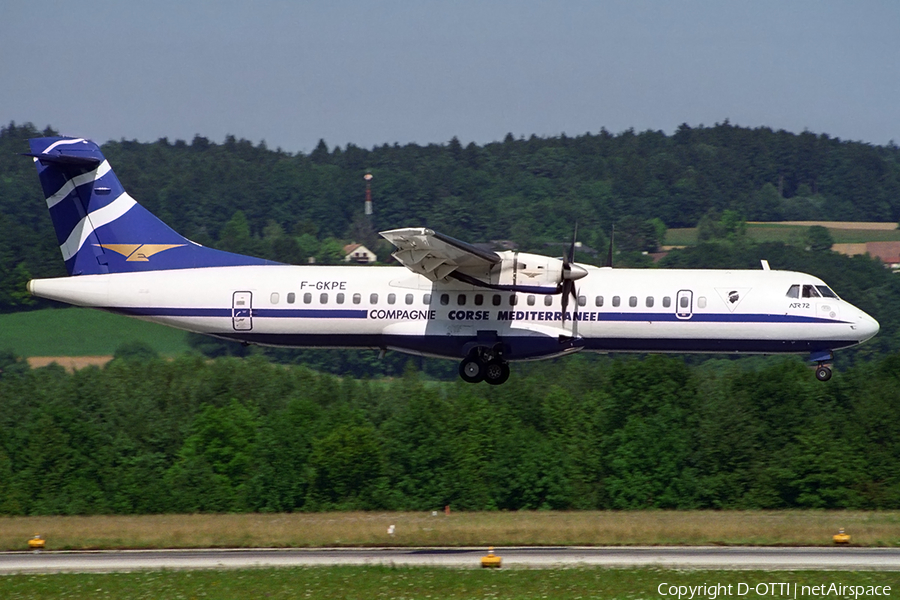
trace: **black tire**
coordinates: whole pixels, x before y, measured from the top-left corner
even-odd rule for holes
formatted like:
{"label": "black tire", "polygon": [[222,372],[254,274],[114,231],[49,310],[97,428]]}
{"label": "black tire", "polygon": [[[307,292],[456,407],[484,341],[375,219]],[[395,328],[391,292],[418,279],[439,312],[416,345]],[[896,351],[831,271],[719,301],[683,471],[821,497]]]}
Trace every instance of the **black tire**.
{"label": "black tire", "polygon": [[509,365],[505,362],[499,361],[490,361],[485,368],[484,378],[487,383],[491,385],[499,385],[504,383],[509,379],[510,373]]}
{"label": "black tire", "polygon": [[484,380],[486,368],[484,363],[477,358],[467,357],[460,363],[459,370],[460,377],[465,381],[469,383],[478,383]]}
{"label": "black tire", "polygon": [[820,366],[816,368],[815,377],[820,381],[827,381],[831,379],[832,375],[832,371],[829,367],[825,366]]}

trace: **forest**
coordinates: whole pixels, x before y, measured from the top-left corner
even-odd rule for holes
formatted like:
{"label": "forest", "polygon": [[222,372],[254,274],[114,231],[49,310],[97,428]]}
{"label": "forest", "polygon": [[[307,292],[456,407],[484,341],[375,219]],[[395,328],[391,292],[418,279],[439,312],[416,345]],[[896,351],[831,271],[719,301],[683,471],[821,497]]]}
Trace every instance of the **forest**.
{"label": "forest", "polygon": [[[605,248],[615,225],[616,264],[649,268],[759,268],[759,261],[821,277],[843,297],[880,320],[882,332],[867,344],[837,353],[838,374],[827,384],[817,382],[801,357],[629,357],[582,355],[542,363],[514,365],[513,377],[504,387],[472,386],[456,381],[456,363],[362,352],[250,349],[195,336],[195,354],[166,359],[140,344],[124,345],[108,366],[69,373],[56,366],[34,369],[0,345],[0,514],[105,514],[382,509],[434,510],[448,504],[460,509],[815,508],[900,508],[900,279],[870,256],[845,257],[816,242],[752,243],[740,231],[744,220],[813,219],[896,221],[900,218],[900,148],[843,141],[828,135],[741,128],[727,122],[710,127],[681,126],[672,136],[652,131],[520,139],[464,147],[455,139],[445,144],[330,148],[323,140],[310,154],[294,154],[230,137],[219,145],[206,139],[107,142],[102,149],[129,193],[174,228],[202,244],[291,263],[339,263],[343,243],[362,240],[389,263],[390,248],[376,241],[375,231],[402,226],[428,226],[468,241],[514,240],[521,249],[558,255],[578,222],[580,240],[589,248]],[[53,307],[29,297],[23,286],[28,279],[66,274],[46,209],[25,139],[56,132],[10,123],[0,134],[0,312]],[[663,244],[666,228],[699,225],[705,242],[670,254],[656,265],[641,253]],[[361,214],[365,173],[372,172],[375,213],[371,223]],[[575,258],[586,263],[600,259],[585,250]]]}
{"label": "forest", "polygon": [[196,355],[164,360],[132,346],[102,369],[91,367],[70,374],[55,366],[33,370],[7,354],[0,361],[0,514],[107,514],[375,509],[436,510],[448,504],[460,510],[575,509],[900,508],[900,354],[887,355],[850,367],[827,384],[818,383],[801,358],[769,357],[738,361],[718,360],[691,367],[678,357],[598,358],[578,355],[555,361],[515,366],[515,375],[505,386],[474,386],[459,382],[434,382],[411,368],[398,378],[358,379],[321,374],[302,366],[277,366],[260,357],[207,359]]}

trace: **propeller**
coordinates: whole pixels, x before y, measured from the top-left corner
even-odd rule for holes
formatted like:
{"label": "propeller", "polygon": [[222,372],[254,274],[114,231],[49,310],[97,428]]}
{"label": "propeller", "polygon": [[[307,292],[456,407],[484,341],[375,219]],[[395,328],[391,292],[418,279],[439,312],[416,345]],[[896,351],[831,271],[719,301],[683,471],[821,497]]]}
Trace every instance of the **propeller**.
{"label": "propeller", "polygon": [[575,286],[575,281],[587,275],[587,271],[583,268],[574,264],[574,258],[577,236],[577,222],[573,234],[573,240],[568,252],[564,255],[561,281],[559,285],[559,290],[562,295],[561,301],[562,317],[563,326],[565,325],[569,296],[571,295],[575,302],[575,312],[577,315],[578,301],[578,293]]}

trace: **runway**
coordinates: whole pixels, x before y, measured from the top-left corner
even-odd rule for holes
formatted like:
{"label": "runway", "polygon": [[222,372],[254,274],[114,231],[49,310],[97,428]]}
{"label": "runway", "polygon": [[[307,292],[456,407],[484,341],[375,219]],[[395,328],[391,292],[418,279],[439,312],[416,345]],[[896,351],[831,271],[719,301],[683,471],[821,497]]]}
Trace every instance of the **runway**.
{"label": "runway", "polygon": [[[487,548],[364,548],[191,550],[71,551],[45,552],[0,552],[0,575],[16,573],[112,572],[167,569],[204,569],[351,565],[390,565],[477,568]],[[552,568],[581,566],[682,568],[721,570],[725,569],[796,570],[900,570],[900,548],[782,547],[497,547],[494,552],[503,559],[503,567],[524,568]]]}

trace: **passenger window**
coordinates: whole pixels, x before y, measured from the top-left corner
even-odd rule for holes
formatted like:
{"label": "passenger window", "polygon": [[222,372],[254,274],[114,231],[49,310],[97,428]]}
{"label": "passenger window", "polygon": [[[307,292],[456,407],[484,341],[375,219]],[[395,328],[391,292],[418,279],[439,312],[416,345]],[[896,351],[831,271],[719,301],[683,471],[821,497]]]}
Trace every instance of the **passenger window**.
{"label": "passenger window", "polygon": [[387,297],[387,302],[392,305],[395,304],[396,300],[396,294],[392,293],[389,293]]}
{"label": "passenger window", "polygon": [[652,296],[648,296],[645,301],[646,307],[650,308],[654,306],[654,299]]}
{"label": "passenger window", "polygon": [[629,306],[632,307],[636,307],[638,302],[638,300],[636,296],[633,296],[629,297]]}
{"label": "passenger window", "polygon": [[528,306],[534,306],[535,302],[535,296],[533,295],[528,295],[527,298],[527,302]]}
{"label": "passenger window", "polygon": [[602,307],[604,303],[604,299],[603,296],[596,296],[595,299],[595,306],[600,307]]}
{"label": "passenger window", "polygon": [[345,294],[343,293],[338,293],[336,297],[336,300],[338,304],[343,304],[345,299]]}
{"label": "passenger window", "polygon": [[324,293],[320,294],[320,303],[323,304],[327,304],[328,300],[328,295],[327,293]]}
{"label": "passenger window", "polygon": [[278,304],[279,300],[279,293],[277,292],[273,292],[272,294],[271,292],[270,300],[272,304]]}
{"label": "passenger window", "polygon": [[296,303],[295,302],[296,297],[295,293],[291,292],[287,294],[287,303],[292,304]]}
{"label": "passenger window", "polygon": [[405,302],[407,305],[411,305],[413,303],[414,299],[414,298],[413,294],[406,294],[405,298]]}
{"label": "passenger window", "polygon": [[821,294],[823,297],[830,298],[839,298],[828,286],[822,285],[817,285],[816,288]]}
{"label": "passenger window", "polygon": [[513,294],[511,296],[510,294],[509,302],[511,306],[516,306],[518,302],[518,298],[517,295]]}
{"label": "passenger window", "polygon": [[423,295],[423,302],[424,304],[429,305],[431,301],[432,296],[428,293],[427,293]]}
{"label": "passenger window", "polygon": [[501,304],[502,300],[501,295],[497,294],[495,294],[492,299],[492,303],[494,306],[498,306]]}
{"label": "passenger window", "polygon": [[671,306],[671,298],[667,296],[664,296],[662,301],[663,307],[668,308]]}
{"label": "passenger window", "polygon": [[818,292],[813,285],[803,285],[802,290],[802,298],[809,298],[820,297]]}
{"label": "passenger window", "polygon": [[360,304],[361,300],[361,294],[357,293],[353,293],[352,300],[353,304]]}
{"label": "passenger window", "polygon": [[464,294],[459,294],[457,300],[458,305],[463,307],[466,303],[466,295]]}
{"label": "passenger window", "polygon": [[612,305],[615,307],[619,307],[620,305],[620,297],[618,296],[613,296],[612,301]]}
{"label": "passenger window", "polygon": [[440,299],[440,304],[445,306],[449,304],[449,294],[443,293],[445,294],[441,294]]}
{"label": "passenger window", "polygon": [[689,307],[689,298],[686,296],[681,296],[679,300],[679,303],[680,307],[685,309]]}
{"label": "passenger window", "polygon": [[547,306],[551,306],[553,302],[553,297],[550,295],[545,295],[544,298],[544,305]]}
{"label": "passenger window", "polygon": [[484,296],[481,294],[475,294],[474,299],[474,304],[478,306],[479,306],[483,305],[484,300]]}
{"label": "passenger window", "polygon": [[578,296],[577,301],[579,306],[586,306],[587,300],[585,296]]}
{"label": "passenger window", "polygon": [[798,285],[791,285],[785,297],[792,298],[799,298],[800,286]]}
{"label": "passenger window", "polygon": [[370,295],[370,304],[374,305],[378,303],[378,295],[377,293],[373,293],[371,294]]}
{"label": "passenger window", "polygon": [[707,300],[705,296],[702,296],[698,297],[698,308],[702,309],[706,308],[707,304]]}
{"label": "passenger window", "polygon": [[312,294],[308,292],[304,294],[303,300],[304,304],[310,304],[312,301]]}

